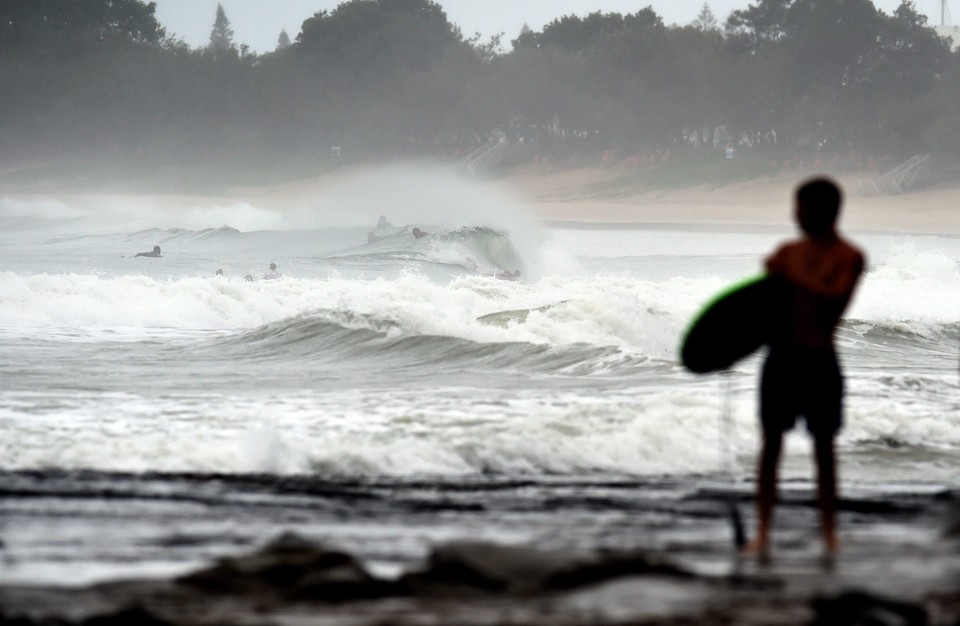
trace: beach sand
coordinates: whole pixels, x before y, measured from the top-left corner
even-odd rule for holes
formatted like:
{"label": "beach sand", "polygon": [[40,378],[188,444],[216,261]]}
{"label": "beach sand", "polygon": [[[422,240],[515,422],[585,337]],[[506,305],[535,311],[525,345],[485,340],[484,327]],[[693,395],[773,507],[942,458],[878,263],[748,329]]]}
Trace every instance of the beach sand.
{"label": "beach sand", "polygon": [[[701,185],[678,189],[617,193],[616,182],[624,173],[618,170],[594,168],[567,170],[530,166],[517,170],[497,183],[505,185],[526,200],[542,220],[561,221],[756,225],[793,226],[792,197],[796,184],[813,174],[801,172],[787,172],[776,176],[718,186]],[[876,174],[863,173],[835,177],[846,193],[840,228],[852,230],[960,235],[960,184],[925,188],[901,195],[865,195],[858,192],[862,182],[871,180]]]}
{"label": "beach sand", "polygon": [[[815,172],[784,171],[778,175],[719,185],[701,185],[644,191],[636,186],[623,183],[632,173],[623,166],[603,167],[565,167],[542,165],[523,165],[478,183],[493,190],[510,195],[525,205],[533,216],[546,222],[588,222],[638,224],[718,224],[793,228],[792,195],[797,184]],[[110,198],[111,203],[132,205],[145,202],[157,207],[228,207],[241,204],[282,212],[295,208],[316,207],[332,191],[347,185],[377,185],[377,175],[392,166],[346,166],[307,180],[253,187],[239,186],[208,195],[181,193],[173,188],[162,194],[140,194],[121,186],[106,187],[99,193],[50,181],[26,187],[0,184],[0,198],[54,198],[66,201]],[[840,223],[842,230],[960,236],[960,180],[947,180],[918,188],[901,195],[866,195],[859,190],[877,177],[876,171],[833,175],[842,186],[845,200]],[[336,211],[335,198],[321,210]],[[436,164],[427,166],[426,172],[438,172]]]}

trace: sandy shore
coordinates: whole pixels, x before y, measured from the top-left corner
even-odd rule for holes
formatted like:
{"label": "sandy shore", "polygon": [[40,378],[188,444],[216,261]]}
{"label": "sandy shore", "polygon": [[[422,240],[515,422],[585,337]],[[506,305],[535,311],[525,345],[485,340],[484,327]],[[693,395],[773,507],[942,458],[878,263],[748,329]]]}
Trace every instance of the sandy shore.
{"label": "sandy shore", "polygon": [[[463,182],[464,186],[477,184],[499,194],[506,194],[523,203],[536,218],[546,221],[658,224],[668,223],[695,224],[756,225],[793,228],[791,209],[793,189],[811,173],[793,172],[725,185],[695,185],[685,188],[642,191],[621,184],[630,172],[622,168],[565,168],[530,164],[512,170],[492,180]],[[278,211],[307,207],[336,211],[347,193],[370,189],[388,190],[404,180],[395,166],[350,166],[307,180],[268,186],[233,188],[215,195],[179,194],[174,190],[161,194],[137,194],[111,187],[92,193],[89,186],[78,192],[54,183],[27,188],[0,188],[0,199],[41,197],[65,200],[109,197],[119,203],[147,198],[151,206],[224,207],[243,205]],[[960,236],[960,183],[943,183],[901,195],[865,195],[857,191],[877,174],[865,173],[836,176],[846,193],[841,225],[845,230]],[[449,169],[429,165],[423,177],[410,183],[414,185],[429,184],[430,176],[442,171],[455,178]],[[412,174],[419,166],[402,166]]]}
{"label": "sandy shore", "polygon": [[[524,198],[541,218],[548,220],[655,223],[708,223],[792,226],[791,206],[794,187],[808,175],[800,173],[789,174],[720,186],[693,186],[689,188],[603,196],[590,191],[599,188],[609,188],[622,173],[614,169],[549,170],[531,167],[517,170],[498,183],[505,185]],[[960,235],[960,185],[932,188],[896,196],[869,196],[858,193],[861,182],[870,178],[869,174],[836,177],[845,191],[845,203],[841,226],[845,229],[913,233]]]}

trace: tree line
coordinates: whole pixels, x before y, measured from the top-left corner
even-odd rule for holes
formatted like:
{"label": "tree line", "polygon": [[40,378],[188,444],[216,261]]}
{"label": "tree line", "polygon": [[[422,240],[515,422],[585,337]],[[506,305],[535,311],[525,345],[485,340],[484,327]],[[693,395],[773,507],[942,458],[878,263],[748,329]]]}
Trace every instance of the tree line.
{"label": "tree line", "polygon": [[432,0],[352,0],[308,18],[294,39],[280,32],[276,51],[257,55],[235,41],[227,14],[218,6],[208,45],[194,49],[167,33],[155,16],[155,3],[138,0],[0,0],[0,158],[8,160],[96,157],[182,163],[272,155],[328,154],[334,145],[348,159],[467,153],[498,131],[530,155],[637,153],[678,148],[712,150],[730,145],[785,154],[857,152],[901,156],[925,151],[960,157],[960,58],[907,0],[888,16],[867,0],[760,0],[718,22],[707,4],[691,25],[669,26],[649,7],[630,14],[608,13],[559,17],[536,32],[526,27],[513,41],[465,36]]}

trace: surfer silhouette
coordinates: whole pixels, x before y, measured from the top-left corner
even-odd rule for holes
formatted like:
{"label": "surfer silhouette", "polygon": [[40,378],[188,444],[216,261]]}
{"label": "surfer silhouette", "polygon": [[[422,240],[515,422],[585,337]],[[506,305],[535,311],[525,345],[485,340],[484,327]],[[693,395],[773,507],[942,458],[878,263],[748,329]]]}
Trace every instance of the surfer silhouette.
{"label": "surfer silhouette", "polygon": [[151,252],[145,252],[137,253],[134,257],[148,257],[161,258],[161,250],[160,246],[154,246]]}
{"label": "surfer silhouette", "polygon": [[430,235],[429,234],[428,232],[423,231],[417,227],[412,228],[412,234],[413,234],[415,238],[419,239]]}
{"label": "surfer silhouette", "polygon": [[793,427],[798,416],[803,415],[809,432],[813,438],[817,471],[818,500],[825,549],[830,556],[838,550],[835,519],[837,496],[834,439],[842,424],[843,379],[834,344],[834,333],[841,316],[848,305],[865,266],[864,253],[839,235],[836,226],[842,200],[840,188],[828,178],[815,178],[800,184],[795,193],[794,216],[801,230],[801,236],[780,246],[765,262],[767,273],[784,279],[786,303],[763,368],[759,401],[763,440],[759,461],[757,485],[758,536],[744,548],[765,558],[768,554],[773,510],[777,496],[777,474],[784,433]]}

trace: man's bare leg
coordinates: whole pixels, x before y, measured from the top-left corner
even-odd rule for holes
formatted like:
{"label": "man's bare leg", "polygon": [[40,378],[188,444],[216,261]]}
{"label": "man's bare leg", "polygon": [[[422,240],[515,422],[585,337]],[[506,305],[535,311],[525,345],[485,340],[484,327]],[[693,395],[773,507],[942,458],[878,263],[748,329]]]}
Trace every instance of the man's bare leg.
{"label": "man's bare leg", "polygon": [[782,433],[765,433],[758,470],[757,487],[757,512],[758,528],[756,538],[744,547],[744,552],[755,554],[765,557],[769,555],[769,538],[771,527],[773,511],[777,496],[777,479],[779,459],[782,446]]}
{"label": "man's bare leg", "polygon": [[822,533],[825,548],[828,554],[836,554],[839,548],[839,544],[836,532],[836,503],[837,499],[836,476],[834,442],[832,435],[815,436],[815,449],[818,477],[818,498],[821,515]]}

